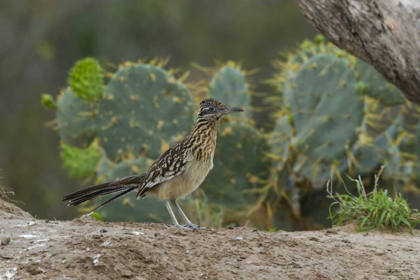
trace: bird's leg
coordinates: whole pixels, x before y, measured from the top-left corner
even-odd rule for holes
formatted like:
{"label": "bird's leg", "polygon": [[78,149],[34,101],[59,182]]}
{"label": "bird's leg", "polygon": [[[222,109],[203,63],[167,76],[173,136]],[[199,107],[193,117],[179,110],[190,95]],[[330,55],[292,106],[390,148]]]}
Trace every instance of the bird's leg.
{"label": "bird's leg", "polygon": [[164,203],[170,215],[174,225],[177,227],[182,227],[177,220],[171,207],[169,202],[167,200],[163,200]]}
{"label": "bird's leg", "polygon": [[177,200],[172,200],[174,201],[171,201],[176,207],[178,211],[182,217],[185,222],[187,227],[195,229],[204,228],[196,225],[191,222],[181,208],[178,203]]}

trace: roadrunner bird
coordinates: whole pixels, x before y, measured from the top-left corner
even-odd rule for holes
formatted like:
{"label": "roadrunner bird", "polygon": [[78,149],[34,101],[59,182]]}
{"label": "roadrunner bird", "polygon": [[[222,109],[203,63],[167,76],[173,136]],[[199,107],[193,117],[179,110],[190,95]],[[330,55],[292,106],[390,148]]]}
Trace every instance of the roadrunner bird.
{"label": "roadrunner bird", "polygon": [[163,201],[170,215],[175,226],[180,227],[184,227],[179,224],[172,210],[170,203],[174,205],[186,223],[186,227],[191,228],[198,228],[198,226],[193,224],[184,213],[178,204],[177,199],[182,198],[196,190],[203,181],[213,166],[213,158],[216,145],[217,132],[217,128],[220,118],[225,115],[231,113],[244,111],[240,108],[228,107],[221,102],[213,99],[206,99],[201,102],[199,108],[196,125],[192,132],[182,140],[176,143],[159,157],[151,166],[147,171],[138,175],[126,177],[122,179],[104,183],[86,188],[63,197],[63,201],[69,200],[69,206],[74,206],[97,197],[114,193],[120,193],[92,210],[91,214],[112,201],[127,194],[132,191],[137,191],[137,199],[149,196],[154,196]]}

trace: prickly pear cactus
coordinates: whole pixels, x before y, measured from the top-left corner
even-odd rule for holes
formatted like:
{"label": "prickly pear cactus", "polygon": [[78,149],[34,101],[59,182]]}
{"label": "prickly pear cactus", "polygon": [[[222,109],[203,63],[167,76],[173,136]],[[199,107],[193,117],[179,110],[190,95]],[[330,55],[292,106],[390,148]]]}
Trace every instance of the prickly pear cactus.
{"label": "prickly pear cactus", "polygon": [[379,170],[380,165],[384,163],[384,160],[387,155],[389,148],[398,135],[398,131],[401,126],[402,118],[397,118],[396,122],[390,125],[387,130],[384,131],[380,134],[370,143],[364,144],[360,141],[358,141],[353,146],[351,150],[352,158],[352,163],[356,170],[356,174],[359,175],[367,174],[375,170]]}
{"label": "prickly pear cactus", "polygon": [[345,153],[345,145],[354,142],[357,136],[356,130],[362,124],[364,108],[363,97],[358,93],[353,73],[347,68],[344,62],[331,55],[320,55],[312,58],[302,65],[301,70],[295,80],[296,86],[293,97],[290,101],[293,118],[293,123],[296,130],[296,146],[301,150],[305,150],[305,156],[312,161],[322,160],[331,161]]}
{"label": "prickly pear cactus", "polygon": [[280,61],[275,61],[274,64],[276,68],[281,69],[279,73],[274,76],[274,80],[272,80],[273,85],[281,92],[283,93],[285,105],[287,105],[288,95],[286,94],[293,93],[290,91],[293,86],[291,82],[296,76],[299,72],[302,64],[307,61],[314,56],[322,54],[330,54],[342,59],[351,65],[351,57],[346,53],[340,49],[331,44],[324,44],[322,40],[318,42],[312,42],[306,39],[301,45],[296,53],[289,54],[286,62]]}
{"label": "prickly pear cactus", "polygon": [[96,123],[97,105],[95,102],[91,102],[78,98],[72,89],[68,88],[61,93],[61,94],[58,98],[56,116],[57,118],[58,130],[61,140],[70,145],[81,148],[85,148],[90,145],[94,138],[97,130]]}
{"label": "prickly pear cactus", "polygon": [[272,132],[268,143],[270,146],[272,151],[269,155],[272,160],[272,168],[278,169],[278,171],[284,168],[285,164],[291,160],[290,156],[291,156],[292,141],[294,136],[296,132],[292,126],[292,115],[287,115],[278,119],[278,120]]}
{"label": "prickly pear cactus", "polygon": [[87,148],[95,138],[99,139],[100,144],[108,158],[115,163],[128,158],[133,158],[141,156],[155,158],[172,144],[186,135],[192,128],[194,121],[194,106],[192,96],[182,83],[176,80],[173,75],[157,66],[143,64],[125,63],[111,79],[105,89],[102,83],[103,78],[101,69],[98,63],[93,59],[88,58],[76,63],[69,75],[69,87],[60,94],[56,104],[50,95],[42,95],[42,103],[48,108],[54,109],[56,106],[57,126],[61,139],[65,144],[82,149]]}
{"label": "prickly pear cactus", "polygon": [[166,71],[157,67],[144,64],[128,64],[118,70],[109,82],[105,91],[104,98],[99,101],[98,116],[98,136],[108,157],[114,161],[118,161],[129,156],[144,156],[155,159],[173,143],[183,137],[191,130],[193,123],[193,100],[188,90],[170,74]]}
{"label": "prickly pear cactus", "polygon": [[57,105],[56,102],[52,96],[48,94],[42,94],[41,97],[41,104],[46,108],[51,110],[55,110],[57,109]]}
{"label": "prickly pear cactus", "polygon": [[102,96],[104,89],[103,79],[103,75],[102,70],[97,60],[93,58],[86,58],[76,62],[75,66],[70,70],[68,82],[72,89],[80,99],[92,101],[99,100]]}
{"label": "prickly pear cactus", "polygon": [[97,174],[96,184],[99,184],[106,181],[104,180],[109,177],[108,174],[108,172],[114,168],[116,164],[112,161],[108,159],[105,153],[106,152],[103,152],[100,158],[99,162],[97,166]]}
{"label": "prickly pear cactus", "polygon": [[385,166],[388,166],[387,167],[384,171],[384,177],[389,178],[395,179],[397,178],[401,178],[400,170],[401,164],[401,155],[398,146],[392,143],[389,147],[387,154],[385,158]]}
{"label": "prickly pear cactus", "polygon": [[[153,197],[148,197],[144,199],[136,200],[136,192],[133,192],[107,205],[99,210],[98,213],[101,218],[108,221],[119,221],[142,222],[170,222],[170,218],[165,206],[162,202]],[[100,173],[98,174],[103,182],[116,180],[128,176],[139,174],[146,171],[154,161],[147,158],[139,158],[137,159],[129,159],[114,165],[113,167],[109,160],[103,159],[101,161],[103,165]],[[108,196],[102,197],[95,201],[95,205],[99,205],[117,194],[113,194]],[[106,171],[106,164],[108,164],[111,168]]]}
{"label": "prickly pear cactus", "polygon": [[79,179],[84,179],[92,176],[95,172],[100,160],[102,152],[96,140],[90,146],[84,149],[80,149],[63,143],[60,144],[60,156],[63,162],[63,166],[68,170],[70,176]]}
{"label": "prickly pear cactus", "polygon": [[405,97],[395,86],[390,83],[370,65],[358,59],[356,69],[356,77],[359,81],[359,87],[363,92],[363,93],[372,97],[380,101],[383,105],[387,106],[391,106],[403,104],[407,101]]}
{"label": "prickly pear cactus", "polygon": [[[323,186],[333,173],[339,174],[352,167],[359,171],[375,167],[385,160],[385,155],[380,154],[379,158],[372,156],[373,151],[379,149],[380,141],[395,118],[384,120],[388,115],[396,116],[400,110],[399,108],[392,109],[388,107],[404,103],[406,98],[394,87],[389,85],[373,67],[359,60],[330,44],[325,44],[323,38],[319,37],[315,42],[305,41],[296,53],[289,55],[287,62],[276,62],[277,67],[281,70],[274,80],[274,84],[282,93],[281,106],[282,110],[281,115],[288,116],[289,121],[284,117],[277,124],[270,138],[278,139],[289,138],[283,143],[279,139],[275,145],[271,139],[273,163],[272,170],[284,169],[285,159],[290,163],[286,166],[298,180],[309,179],[313,186]],[[362,144],[358,139],[373,139],[366,141]],[[372,111],[372,103],[376,109]],[[296,134],[291,137],[291,131]],[[369,96],[369,100],[363,96]],[[380,100],[381,106],[377,105]]]}
{"label": "prickly pear cactus", "polygon": [[348,54],[330,43],[324,43],[324,38],[321,36],[317,36],[314,41],[305,40],[301,45],[296,53],[289,54],[286,62],[279,61],[275,61],[274,65],[282,71],[274,78],[274,84],[286,97],[289,92],[285,90],[292,86],[287,82],[294,78],[299,71],[301,65],[312,57],[321,54],[330,54],[340,58],[347,63],[347,66],[354,71],[358,86],[359,91],[366,95],[370,96],[381,102],[384,106],[393,106],[406,103],[406,99],[402,93],[394,86],[385,80],[382,75],[377,72],[374,67]]}
{"label": "prickly pear cactus", "polygon": [[245,77],[241,70],[233,65],[228,64],[220,69],[213,77],[210,86],[208,90],[208,96],[215,99],[219,100],[228,105],[234,107],[240,107],[244,109],[244,113],[247,118],[251,118],[251,99]]}
{"label": "prickly pear cactus", "polygon": [[209,200],[228,207],[237,209],[254,202],[254,196],[246,192],[253,188],[260,186],[261,182],[266,179],[268,168],[268,163],[264,159],[267,144],[258,130],[251,126],[246,124],[227,123],[220,125],[216,149],[214,157],[214,166],[200,188],[204,189]]}
{"label": "prickly pear cactus", "polygon": [[[291,81],[292,86],[287,89],[287,102],[290,113],[278,122],[273,135],[285,135],[286,143],[272,145],[272,153],[282,158],[296,158],[293,170],[300,177],[309,179],[313,185],[321,187],[329,177],[332,171],[342,169],[339,163],[340,159],[346,155],[346,150],[357,140],[357,130],[361,126],[364,114],[364,107],[363,98],[357,90],[354,73],[349,69],[344,61],[332,55],[320,55],[314,56],[302,64],[295,78]],[[295,154],[294,156],[285,154],[285,147],[294,147],[290,152]]]}

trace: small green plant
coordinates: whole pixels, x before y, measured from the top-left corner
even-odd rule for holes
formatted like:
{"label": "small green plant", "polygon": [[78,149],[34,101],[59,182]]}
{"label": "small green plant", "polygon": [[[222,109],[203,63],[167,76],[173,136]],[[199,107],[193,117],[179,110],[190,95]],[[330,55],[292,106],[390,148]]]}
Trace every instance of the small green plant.
{"label": "small green plant", "polygon": [[[340,225],[348,223],[355,223],[358,227],[358,231],[367,231],[375,228],[390,229],[394,232],[407,227],[411,234],[413,229],[420,221],[420,215],[417,209],[410,209],[408,203],[399,193],[395,192],[394,199],[390,196],[387,190],[377,190],[379,177],[383,170],[383,166],[378,175],[375,175],[375,181],[374,190],[367,195],[360,175],[357,180],[349,178],[357,184],[357,196],[353,195],[346,188],[347,194],[333,194],[333,186],[332,181],[328,181],[327,188],[328,197],[335,201],[330,205],[329,214],[332,221],[333,225]],[[332,211],[334,205],[340,206],[336,211]]]}

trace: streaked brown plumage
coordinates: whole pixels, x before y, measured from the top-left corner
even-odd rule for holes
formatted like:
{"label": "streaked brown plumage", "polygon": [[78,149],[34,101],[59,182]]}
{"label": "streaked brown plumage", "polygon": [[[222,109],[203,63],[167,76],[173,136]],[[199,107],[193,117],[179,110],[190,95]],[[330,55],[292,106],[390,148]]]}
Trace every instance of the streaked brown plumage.
{"label": "streaked brown plumage", "polygon": [[184,197],[199,187],[213,166],[213,158],[216,145],[217,133],[217,127],[221,117],[229,113],[244,111],[240,108],[228,107],[221,102],[213,99],[206,99],[201,102],[200,105],[196,124],[194,130],[182,140],[176,143],[159,157],[146,172],[134,176],[126,177],[120,180],[105,183],[90,187],[68,195],[63,198],[63,201],[68,200],[71,207],[99,196],[120,192],[119,194],[94,209],[92,213],[112,201],[132,191],[137,190],[137,199],[149,196],[155,196],[164,201],[175,225],[180,226],[173,212],[169,202],[173,203],[185,221],[188,227],[197,228],[197,226],[191,223],[177,203],[177,199]]}

